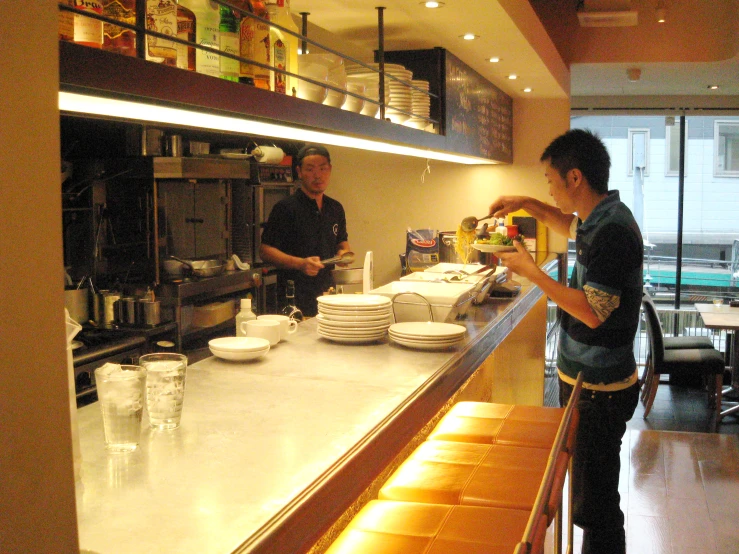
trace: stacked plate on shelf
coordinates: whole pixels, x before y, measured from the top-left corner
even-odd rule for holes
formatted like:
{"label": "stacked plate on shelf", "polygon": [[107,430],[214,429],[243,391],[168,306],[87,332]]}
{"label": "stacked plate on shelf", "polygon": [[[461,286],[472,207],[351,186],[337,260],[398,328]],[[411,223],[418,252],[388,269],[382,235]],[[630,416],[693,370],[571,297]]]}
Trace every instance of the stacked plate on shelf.
{"label": "stacked plate on shelf", "polygon": [[389,298],[377,295],[339,294],[318,297],[318,334],[331,341],[343,343],[363,343],[376,341],[384,338],[392,321],[392,304]]}
{"label": "stacked plate on shelf", "polygon": [[466,328],[461,325],[437,322],[404,322],[394,324],[389,327],[388,332],[391,340],[403,346],[423,350],[441,350],[454,346],[462,341],[466,333]]}
{"label": "stacked plate on shelf", "polygon": [[[385,78],[385,88],[386,118],[397,123],[402,123],[411,117],[397,110],[411,113],[412,105],[411,88],[391,78]],[[348,82],[363,82],[366,87],[366,96],[379,101],[379,63],[367,63],[370,68],[357,64],[347,63],[345,67]],[[412,78],[412,73],[403,66],[398,64],[385,64],[385,73],[403,81],[408,84]],[[377,116],[379,109],[379,105],[366,102],[361,112],[363,115]]]}
{"label": "stacked plate on shelf", "polygon": [[[412,104],[411,111],[414,116],[403,123],[403,125],[423,130],[430,124],[427,120],[422,118],[428,118],[430,113],[430,97],[419,90],[411,89],[411,96]],[[424,80],[412,80],[411,84],[415,87],[424,91],[429,91],[429,82]]]}
{"label": "stacked plate on shelf", "polygon": [[260,358],[266,354],[270,348],[270,344],[267,339],[256,337],[223,337],[210,340],[208,344],[212,354],[219,358],[237,361],[245,361]]}

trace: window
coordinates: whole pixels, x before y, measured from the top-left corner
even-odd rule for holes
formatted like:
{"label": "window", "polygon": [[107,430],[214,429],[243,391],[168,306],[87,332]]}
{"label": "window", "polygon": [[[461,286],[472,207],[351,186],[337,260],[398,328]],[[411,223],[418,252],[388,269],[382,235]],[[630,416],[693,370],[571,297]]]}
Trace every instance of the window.
{"label": "window", "polygon": [[[680,122],[673,117],[667,118],[665,141],[666,148],[665,157],[665,176],[679,176],[680,136]],[[685,174],[687,174],[688,130],[688,122],[686,118],[685,123],[685,135],[686,139],[685,144]]]}
{"label": "window", "polygon": [[634,167],[638,167],[643,168],[643,176],[649,175],[649,145],[650,133],[649,129],[629,129],[627,146],[628,154],[627,167],[629,176],[633,176],[634,172]]}
{"label": "window", "polygon": [[714,176],[739,176],[739,121],[722,121],[718,120],[715,122],[714,135]]}

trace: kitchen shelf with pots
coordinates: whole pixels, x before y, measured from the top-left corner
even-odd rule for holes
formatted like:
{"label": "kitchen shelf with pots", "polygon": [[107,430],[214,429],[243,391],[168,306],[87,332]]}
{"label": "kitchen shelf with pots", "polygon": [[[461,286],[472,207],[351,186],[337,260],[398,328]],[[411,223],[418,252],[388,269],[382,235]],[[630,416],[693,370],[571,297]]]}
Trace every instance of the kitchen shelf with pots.
{"label": "kitchen shelf with pots", "polygon": [[[447,137],[373,118],[321,104],[198,73],[154,63],[141,59],[60,41],[60,92],[157,106],[189,110],[193,117],[181,120],[184,127],[199,128],[196,117],[198,113],[235,117],[243,121],[289,126],[301,130],[322,131],[343,137],[352,137],[465,157],[469,158],[468,163],[493,163],[506,160],[491,160],[473,156],[456,141],[448,140]],[[129,111],[124,114],[114,114],[95,111],[94,100],[88,98],[82,112],[94,116],[111,117],[115,119],[147,121],[146,116],[136,116]],[[241,132],[223,129],[226,132]]]}

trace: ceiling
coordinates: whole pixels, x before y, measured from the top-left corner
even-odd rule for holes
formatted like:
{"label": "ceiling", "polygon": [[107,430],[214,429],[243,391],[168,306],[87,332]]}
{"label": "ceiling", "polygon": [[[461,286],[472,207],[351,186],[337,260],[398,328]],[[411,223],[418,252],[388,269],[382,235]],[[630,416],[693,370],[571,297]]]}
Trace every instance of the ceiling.
{"label": "ceiling", "polygon": [[[580,27],[577,15],[578,0],[449,0],[440,9],[427,9],[420,0],[384,0],[384,50],[402,50],[444,47],[513,98],[572,98],[573,106],[580,102],[624,103],[624,99],[659,98],[662,104],[671,103],[663,97],[690,97],[695,104],[724,104],[739,108],[739,0],[664,0],[667,16],[665,23],[656,23],[656,0],[582,0],[585,10],[596,1],[600,8],[614,2],[638,12],[637,26],[604,28]],[[367,61],[378,46],[378,2],[373,0],[291,0],[291,13],[309,12],[309,37],[319,41],[331,41],[329,46]],[[626,71],[631,68],[640,68],[642,77],[636,82],[629,82]],[[461,35],[470,32],[479,37],[472,41],[462,40]],[[708,90],[709,84],[719,84],[719,90]],[[488,61],[493,55],[501,59],[497,64]],[[519,76],[515,81],[507,78],[512,72]],[[523,93],[524,87],[531,87],[531,93]]]}

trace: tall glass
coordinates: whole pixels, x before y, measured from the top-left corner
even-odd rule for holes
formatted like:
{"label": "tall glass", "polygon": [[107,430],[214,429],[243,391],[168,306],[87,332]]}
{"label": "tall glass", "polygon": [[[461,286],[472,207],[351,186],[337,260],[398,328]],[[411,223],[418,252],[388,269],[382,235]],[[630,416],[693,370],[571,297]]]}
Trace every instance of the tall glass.
{"label": "tall glass", "polygon": [[140,364],[146,371],[146,403],[151,427],[157,429],[174,429],[179,426],[184,398],[187,357],[180,353],[162,353],[145,354],[138,359]]}
{"label": "tall glass", "polygon": [[137,448],[140,436],[144,397],[144,386],[146,379],[146,373],[143,367],[130,365],[105,364],[95,370],[95,376],[100,405],[102,413],[106,446],[109,450],[117,452],[130,452]]}

